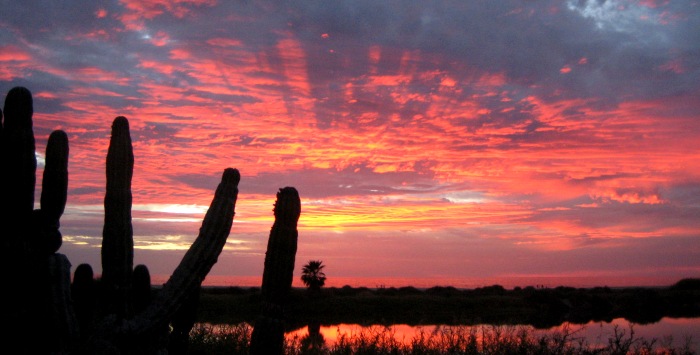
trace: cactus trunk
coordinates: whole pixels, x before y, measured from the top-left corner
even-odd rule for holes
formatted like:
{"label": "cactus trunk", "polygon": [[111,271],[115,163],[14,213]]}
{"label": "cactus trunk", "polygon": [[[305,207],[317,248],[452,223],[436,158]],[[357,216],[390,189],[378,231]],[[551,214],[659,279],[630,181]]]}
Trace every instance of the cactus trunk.
{"label": "cactus trunk", "polygon": [[133,173],[134,159],[128,120],[122,116],[118,116],[113,122],[106,166],[106,191],[104,201],[105,212],[101,255],[102,261],[102,279],[105,295],[113,299],[108,303],[109,312],[116,314],[119,319],[127,318],[130,314],[128,307],[129,292],[131,285],[131,277],[133,266],[133,234],[131,213],[132,199],[131,185]]}
{"label": "cactus trunk", "polygon": [[262,296],[262,309],[261,316],[256,320],[251,338],[250,355],[270,355],[283,354],[284,336],[284,309],[291,289],[298,237],[297,224],[301,210],[300,198],[296,189],[292,187],[285,187],[278,192],[274,210],[275,220],[270,233],[265,259],[261,292]]}
{"label": "cactus trunk", "polygon": [[28,89],[21,87],[15,87],[10,90],[5,98],[2,137],[2,146],[0,147],[2,171],[0,175],[0,185],[3,189],[3,197],[0,202],[0,225],[3,231],[1,241],[6,256],[4,260],[15,269],[19,265],[23,269],[29,255],[29,241],[26,237],[27,230],[30,225],[32,212],[34,208],[34,198],[37,164],[35,154],[35,142],[33,130],[33,101],[31,93]]}
{"label": "cactus trunk", "polygon": [[[40,316],[45,308],[44,304],[33,304],[40,299],[35,293],[39,287],[34,279],[40,269],[30,251],[32,225],[31,221],[34,203],[36,163],[32,116],[33,112],[33,102],[31,92],[22,86],[10,89],[5,99],[0,159],[1,170],[0,175],[0,185],[3,194],[0,200],[0,241],[3,255],[0,266],[3,273],[3,284],[10,286],[2,292],[2,302],[4,322],[13,325],[6,334],[2,335],[4,345],[28,340],[22,329],[30,325],[30,320]],[[33,345],[30,349],[34,349],[37,345]]]}
{"label": "cactus trunk", "polygon": [[[35,154],[35,142],[33,130],[33,101],[31,93],[28,89],[21,87],[15,87],[8,92],[5,102],[3,123],[2,152],[2,185],[5,190],[2,202],[2,217],[3,228],[14,226],[3,238],[20,239],[20,235],[30,218],[31,213],[34,208],[34,196],[37,164]],[[17,254],[17,250],[12,253]]]}

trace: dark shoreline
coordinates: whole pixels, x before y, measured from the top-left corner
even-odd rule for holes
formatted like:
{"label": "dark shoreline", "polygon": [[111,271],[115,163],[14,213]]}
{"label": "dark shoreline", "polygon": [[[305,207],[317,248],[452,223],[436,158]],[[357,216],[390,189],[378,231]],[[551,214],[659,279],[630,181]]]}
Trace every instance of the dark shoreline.
{"label": "dark shoreline", "polygon": [[[661,287],[608,287],[576,288],[563,286],[552,288],[530,286],[521,288],[506,289],[499,285],[470,289],[461,289],[440,286],[424,289],[412,287],[387,288],[345,287],[331,287],[322,289],[320,293],[314,294],[303,288],[292,288],[287,308],[287,317],[289,329],[296,329],[312,322],[326,325],[348,323],[369,325],[376,324],[388,325],[395,324],[424,325],[439,324],[462,325],[489,324],[527,324],[542,329],[560,325],[565,322],[583,324],[593,321],[611,321],[619,317],[638,324],[654,323],[665,317],[700,317],[700,279],[684,279],[671,286]],[[260,289],[256,287],[233,287],[203,286],[198,314],[198,321],[215,324],[253,323],[260,310]]]}

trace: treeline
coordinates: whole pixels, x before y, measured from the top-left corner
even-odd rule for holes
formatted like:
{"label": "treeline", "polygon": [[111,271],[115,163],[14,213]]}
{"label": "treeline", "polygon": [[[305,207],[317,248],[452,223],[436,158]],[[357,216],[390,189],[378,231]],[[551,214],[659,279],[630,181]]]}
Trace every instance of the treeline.
{"label": "treeline", "polygon": [[[537,328],[547,328],[565,323],[583,324],[593,321],[610,321],[619,317],[638,324],[654,323],[665,317],[700,317],[700,279],[684,279],[669,287],[659,287],[611,288],[607,287],[581,288],[566,287],[546,288],[529,287],[508,289],[498,285],[466,290],[449,287],[434,287],[426,289],[419,289],[412,287],[368,289],[363,287],[355,288],[350,286],[325,288],[315,293],[299,288],[293,289],[286,316],[292,329],[305,326],[310,323],[333,324],[347,323],[368,325],[375,324],[398,324],[421,325],[440,324],[463,325],[490,324],[502,325],[513,324],[531,325]],[[221,287],[204,287],[197,321],[216,324],[234,324],[254,321],[261,300],[259,288]]]}

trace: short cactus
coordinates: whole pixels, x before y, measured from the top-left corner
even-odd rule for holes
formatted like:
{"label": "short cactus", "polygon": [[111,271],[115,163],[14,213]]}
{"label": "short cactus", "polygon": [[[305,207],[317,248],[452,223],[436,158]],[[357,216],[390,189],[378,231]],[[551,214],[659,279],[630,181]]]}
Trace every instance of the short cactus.
{"label": "short cactus", "polygon": [[134,314],[138,314],[144,311],[151,302],[152,298],[152,288],[150,274],[147,266],[143,264],[139,264],[134,268],[132,278],[132,285],[131,290],[133,309]]}
{"label": "short cactus", "polygon": [[77,266],[74,272],[71,287],[71,294],[74,306],[73,308],[77,319],[79,332],[82,338],[81,341],[86,341],[90,330],[94,327],[97,297],[97,286],[94,280],[94,273],[92,268],[88,263],[84,263]]}

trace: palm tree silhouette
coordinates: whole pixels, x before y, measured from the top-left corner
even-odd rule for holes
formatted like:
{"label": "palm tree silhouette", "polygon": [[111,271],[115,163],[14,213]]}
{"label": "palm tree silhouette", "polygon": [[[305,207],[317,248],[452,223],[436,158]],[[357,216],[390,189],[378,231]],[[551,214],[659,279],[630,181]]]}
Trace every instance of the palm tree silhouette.
{"label": "palm tree silhouette", "polygon": [[324,272],[322,271],[325,265],[323,265],[321,260],[310,260],[307,264],[303,266],[301,279],[308,288],[313,291],[319,291],[325,284],[326,277]]}

